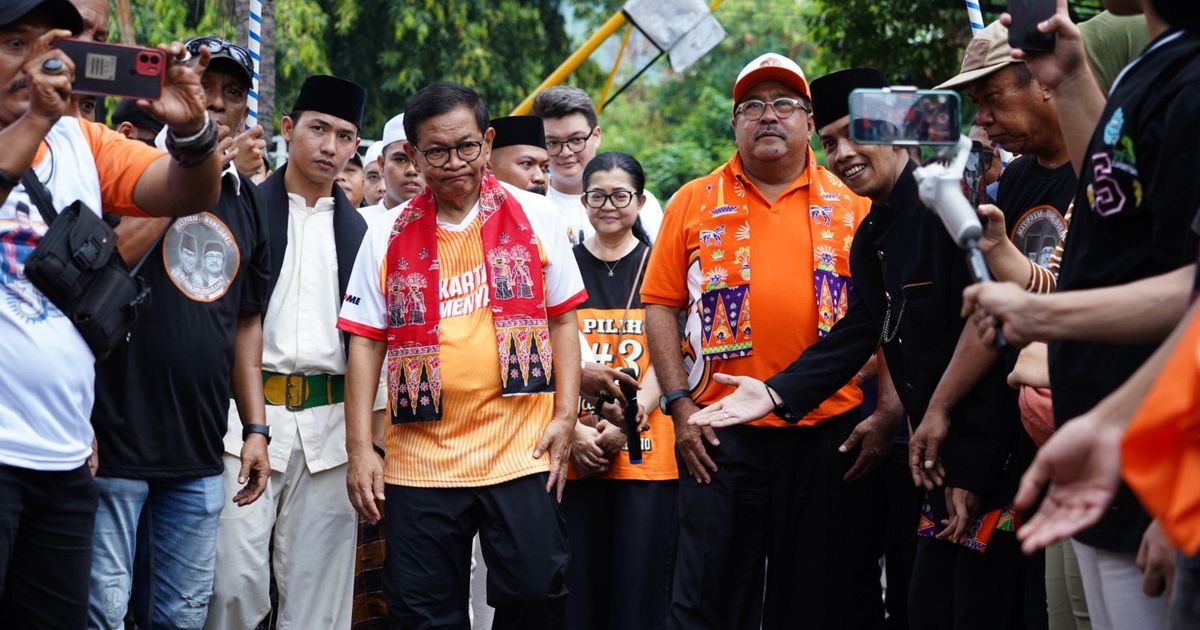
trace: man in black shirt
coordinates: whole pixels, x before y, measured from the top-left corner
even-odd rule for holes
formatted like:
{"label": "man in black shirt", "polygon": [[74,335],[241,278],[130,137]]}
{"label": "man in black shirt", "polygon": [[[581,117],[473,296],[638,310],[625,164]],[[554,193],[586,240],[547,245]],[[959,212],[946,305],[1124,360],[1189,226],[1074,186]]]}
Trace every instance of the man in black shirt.
{"label": "man in black shirt", "polygon": [[[249,432],[242,451],[242,489],[232,500],[240,505],[251,503],[263,492],[269,472],[266,429],[259,370],[262,348],[261,315],[267,304],[267,279],[270,273],[266,221],[252,184],[227,163],[218,203],[208,211],[175,220],[143,219],[126,226],[133,241],[153,250],[139,272],[154,296],[130,334],[129,342],[97,367],[96,400],[92,417],[98,441],[100,502],[96,516],[89,598],[89,628],[122,628],[132,589],[147,594],[147,606],[134,611],[139,627],[200,628],[203,624],[212,587],[218,518],[224,503],[222,451],[231,390]],[[199,45],[208,45],[213,58],[202,79],[210,115],[223,126],[239,130],[247,117],[246,100],[231,104],[229,94],[234,89],[244,96],[250,85],[252,71],[247,51],[216,38],[197,38],[186,43],[194,56]],[[134,557],[146,553],[153,559],[148,583],[134,583]],[[139,521],[149,529],[148,538],[138,535]],[[138,539],[148,540],[150,549],[136,549]],[[141,251],[124,250],[127,257],[141,258]]]}
{"label": "man in black shirt", "polygon": [[[858,145],[850,141],[847,97],[854,88],[886,86],[887,82],[878,71],[855,68],[813,81],[815,123],[832,170],[856,193],[872,199],[871,213],[856,232],[850,255],[853,284],[847,315],[784,371],[763,382],[747,377],[715,376],[719,381],[738,386],[737,392],[694,415],[689,422],[722,426],[750,421],[773,411],[785,418],[799,418],[851,378],[881,344],[896,391],[910,420],[921,419],[960,339],[981,355],[995,354],[971,335],[961,335],[965,322],[959,315],[962,290],[970,280],[964,257],[938,219],[919,202],[912,164],[903,148]],[[929,493],[933,519],[945,526],[937,535],[963,544],[926,537],[919,541],[909,601],[909,621],[915,627],[1008,628],[1022,619],[1023,567],[1012,532],[996,528],[983,554],[969,548],[966,533],[979,515],[1004,509],[1033,450],[1017,420],[1015,398],[999,368],[992,368],[950,413],[953,420],[943,456],[945,463],[944,490]],[[896,420],[885,416],[867,430],[890,440]],[[988,588],[981,590],[972,575],[988,582]]]}
{"label": "man in black shirt", "polygon": [[[1018,295],[1005,285],[971,290],[966,299],[986,327],[999,318],[1016,339],[1051,338],[1049,361],[1056,424],[1061,425],[1091,410],[1130,378],[1155,350],[1166,329],[1178,321],[1187,300],[1183,293],[1159,302],[1122,299],[1187,277],[1197,254],[1197,236],[1188,228],[1200,203],[1200,151],[1200,35],[1172,25],[1150,6],[1159,5],[1194,16],[1194,3],[1184,0],[1141,1],[1146,14],[1151,45],[1118,76],[1104,104],[1079,54],[1079,32],[1062,12],[1049,21],[1057,36],[1057,53],[1030,60],[1031,69],[1054,90],[1061,120],[1090,125],[1092,134],[1066,133],[1073,160],[1082,168],[1075,215],[1065,246],[1058,294],[1043,297]],[[1121,485],[1098,523],[1074,535],[1090,607],[1112,589],[1141,577],[1135,554],[1152,542],[1150,519],[1127,486]],[[1166,621],[1162,599],[1131,598],[1104,610],[1112,627],[1161,627]],[[1059,319],[1054,332],[1032,322]],[[1069,483],[1075,474],[1058,470],[1054,478]],[[1098,303],[1093,298],[1106,292],[1118,294]],[[1058,528],[1060,533],[1076,532],[1080,527]],[[1115,11],[1137,7],[1109,6]]]}

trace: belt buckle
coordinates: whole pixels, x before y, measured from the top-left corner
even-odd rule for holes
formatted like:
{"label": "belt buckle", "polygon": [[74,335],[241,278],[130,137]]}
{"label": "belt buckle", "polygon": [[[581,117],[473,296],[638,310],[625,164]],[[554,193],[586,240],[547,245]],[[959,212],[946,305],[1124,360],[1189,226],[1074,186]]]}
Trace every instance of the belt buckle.
{"label": "belt buckle", "polygon": [[309,394],[308,384],[305,375],[299,372],[294,372],[285,375],[285,406],[288,411],[296,412],[304,409],[304,405],[308,398]]}

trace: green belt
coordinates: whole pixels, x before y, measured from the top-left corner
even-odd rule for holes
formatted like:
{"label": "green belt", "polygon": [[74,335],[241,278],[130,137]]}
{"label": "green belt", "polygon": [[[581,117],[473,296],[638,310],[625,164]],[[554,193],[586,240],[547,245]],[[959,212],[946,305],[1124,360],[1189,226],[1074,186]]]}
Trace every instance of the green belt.
{"label": "green belt", "polygon": [[293,411],[344,402],[344,391],[345,379],[344,375],[333,375],[321,374],[307,375],[300,373],[285,374],[263,370],[262,374],[264,399],[268,405],[282,405]]}

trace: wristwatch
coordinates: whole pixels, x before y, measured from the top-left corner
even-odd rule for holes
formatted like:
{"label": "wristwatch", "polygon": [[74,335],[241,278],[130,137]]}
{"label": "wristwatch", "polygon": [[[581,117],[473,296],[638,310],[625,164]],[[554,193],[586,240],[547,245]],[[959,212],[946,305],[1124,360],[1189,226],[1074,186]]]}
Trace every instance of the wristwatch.
{"label": "wristwatch", "polygon": [[659,407],[661,412],[666,415],[671,415],[670,408],[671,404],[677,400],[690,396],[690,391],[685,389],[676,389],[665,393],[659,397]]}
{"label": "wristwatch", "polygon": [[256,433],[265,436],[268,444],[270,444],[272,434],[270,425],[260,424],[250,424],[244,426],[242,436],[244,441],[252,434]]}

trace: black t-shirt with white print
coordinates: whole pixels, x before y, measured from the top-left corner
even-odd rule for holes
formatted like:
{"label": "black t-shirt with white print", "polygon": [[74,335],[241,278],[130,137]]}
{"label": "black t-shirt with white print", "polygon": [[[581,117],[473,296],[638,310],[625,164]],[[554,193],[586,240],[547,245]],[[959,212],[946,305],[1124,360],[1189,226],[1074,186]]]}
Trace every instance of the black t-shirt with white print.
{"label": "black t-shirt with white print", "polygon": [[1067,232],[1065,217],[1077,190],[1077,179],[1070,161],[1061,166],[1052,169],[1041,166],[1034,155],[1024,155],[1013,161],[1004,171],[999,180],[996,204],[1004,213],[1010,239],[1021,253],[1040,266],[1048,267],[1051,255],[1059,241]]}
{"label": "black t-shirt with white print", "polygon": [[127,343],[96,367],[96,401],[92,417],[98,441],[100,476],[154,479],[210,476],[222,473],[223,444],[230,401],[235,332],[241,313],[261,314],[267,307],[270,269],[267,220],[253,184],[228,173],[224,176],[219,203],[207,212],[175,219],[148,257],[139,273],[151,290],[151,303],[141,312]]}
{"label": "black t-shirt with white print", "polygon": [[[1059,292],[1120,285],[1169,272],[1196,261],[1198,240],[1190,226],[1200,202],[1200,35],[1176,30],[1161,34],[1123,73],[1113,88],[1085,156],[1074,214],[1065,245],[1058,283]],[[1157,344],[1121,345],[1079,341],[1051,342],[1049,357],[1055,419],[1059,425],[1086,412],[1126,381],[1156,349]],[[1100,523],[1075,537],[1081,542],[1110,551],[1136,553],[1149,518],[1124,483]]]}

